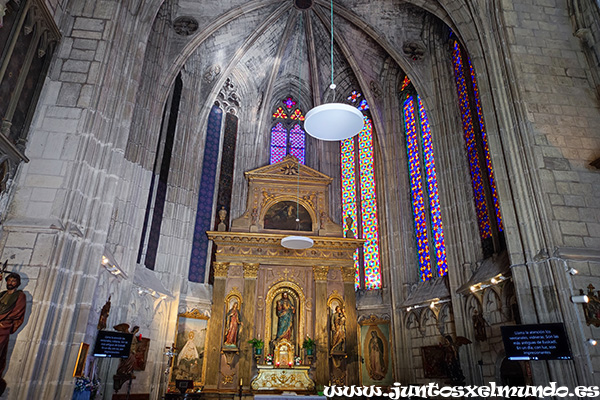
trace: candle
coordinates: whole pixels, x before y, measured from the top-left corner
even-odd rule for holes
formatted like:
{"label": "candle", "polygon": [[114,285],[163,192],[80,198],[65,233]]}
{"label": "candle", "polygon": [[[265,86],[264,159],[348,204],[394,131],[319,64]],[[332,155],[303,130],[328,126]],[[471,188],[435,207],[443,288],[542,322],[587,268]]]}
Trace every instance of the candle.
{"label": "candle", "polygon": [[242,386],[243,386],[243,380],[244,379],[240,378],[240,381],[239,385]]}
{"label": "candle", "polygon": [[290,368],[292,366],[292,362],[290,360],[289,364]]}
{"label": "candle", "polygon": [[276,365],[278,368],[280,366],[280,362],[277,362]]}

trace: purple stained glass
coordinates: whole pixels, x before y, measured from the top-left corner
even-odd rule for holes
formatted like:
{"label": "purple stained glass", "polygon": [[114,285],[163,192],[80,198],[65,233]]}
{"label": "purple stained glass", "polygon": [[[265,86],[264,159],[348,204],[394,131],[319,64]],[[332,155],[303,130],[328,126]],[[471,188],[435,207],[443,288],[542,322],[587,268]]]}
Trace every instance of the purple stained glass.
{"label": "purple stained glass", "polygon": [[298,159],[301,164],[305,164],[305,134],[303,130],[299,124],[293,126],[290,132],[290,153]]}
{"label": "purple stained glass", "polygon": [[369,107],[366,100],[364,98],[359,104],[358,109],[364,111],[369,109]]}
{"label": "purple stained glass", "polygon": [[442,276],[446,274],[448,270],[446,259],[445,243],[437,183],[434,153],[430,128],[426,112],[423,106],[422,102],[419,97],[419,115],[421,124],[423,155],[425,166],[425,171],[427,178],[427,188],[429,196],[429,202],[431,221],[432,234],[434,241],[436,251],[437,269],[438,275]]}
{"label": "purple stained glass", "polygon": [[283,99],[283,104],[289,109],[293,108],[296,103],[291,97],[289,97],[284,100]]}
{"label": "purple stained glass", "polygon": [[424,281],[428,280],[433,276],[431,270],[429,244],[426,218],[425,203],[423,195],[423,181],[420,166],[421,165],[417,132],[414,101],[412,96],[408,96],[403,105],[404,112],[406,140],[411,193],[418,256],[421,280]]}
{"label": "purple stained glass", "polygon": [[271,135],[271,145],[270,160],[270,164],[276,163],[280,161],[285,157],[287,148],[287,131],[282,123],[278,123],[272,128]]}

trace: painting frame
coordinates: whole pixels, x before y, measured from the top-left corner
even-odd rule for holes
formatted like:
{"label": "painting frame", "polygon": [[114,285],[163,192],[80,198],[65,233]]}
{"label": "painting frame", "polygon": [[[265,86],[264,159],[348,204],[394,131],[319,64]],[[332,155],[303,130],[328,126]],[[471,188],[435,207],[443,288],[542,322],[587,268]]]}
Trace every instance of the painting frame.
{"label": "painting frame", "polygon": [[[178,352],[171,361],[168,386],[171,391],[175,389],[176,380],[191,378],[194,382],[194,388],[201,388],[205,383],[207,337],[209,317],[195,309],[188,312],[178,314],[175,336],[175,346]],[[195,353],[196,357],[188,356]],[[189,336],[192,331],[193,335]]]}
{"label": "painting frame", "polygon": [[[359,371],[360,383],[363,387],[373,385],[383,387],[391,387],[395,381],[394,376],[393,353],[394,355],[391,326],[389,319],[383,319],[371,314],[369,318],[358,321],[358,336],[359,352],[360,356],[364,362],[360,363]],[[372,360],[376,358],[374,354],[372,359],[371,357],[370,348],[371,340],[383,347],[379,359],[384,361],[379,363],[379,367],[376,372],[369,367]],[[382,379],[374,379],[380,375]]]}
{"label": "painting frame", "polygon": [[86,360],[90,345],[86,343],[82,342],[80,345],[73,373],[73,377],[77,378],[84,376],[84,372]]}
{"label": "painting frame", "polygon": [[433,345],[429,346],[421,346],[421,354],[423,365],[424,377],[430,379],[448,379],[448,376],[444,368],[445,358],[445,350],[439,345]]}

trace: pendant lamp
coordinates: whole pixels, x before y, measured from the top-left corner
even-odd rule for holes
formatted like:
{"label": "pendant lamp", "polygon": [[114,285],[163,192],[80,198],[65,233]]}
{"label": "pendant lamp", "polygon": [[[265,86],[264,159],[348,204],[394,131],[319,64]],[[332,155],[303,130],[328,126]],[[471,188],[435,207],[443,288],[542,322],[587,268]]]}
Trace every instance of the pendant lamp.
{"label": "pendant lamp", "polygon": [[[313,239],[309,237],[305,236],[290,235],[281,239],[281,245],[286,248],[291,249],[306,249],[312,247],[314,243]],[[300,227],[299,210],[299,183],[300,167],[300,163],[297,159],[297,191],[296,206],[297,212],[296,219],[297,229],[301,228]]]}
{"label": "pendant lamp", "polygon": [[[314,242],[312,238],[306,236],[290,235],[281,239],[281,245],[286,248],[291,249],[298,250],[311,248],[313,246]],[[296,209],[296,220],[297,230],[301,229],[300,228],[299,209],[299,187],[300,165],[300,161],[296,159],[297,166],[296,170],[297,176],[297,186]],[[299,63],[299,71],[298,76],[301,77],[301,67],[302,63]],[[300,85],[297,87],[299,88],[298,99],[300,99]],[[300,24],[302,24],[302,13],[300,16]],[[298,45],[300,48],[300,55],[301,53],[301,47]],[[300,38],[297,42],[300,43]]]}
{"label": "pendant lamp", "polygon": [[[310,110],[305,116],[304,127],[305,131],[311,136],[324,141],[340,141],[357,135],[364,128],[364,118],[362,113],[356,108],[350,105],[341,103],[328,103],[316,107]],[[331,59],[331,80],[330,89],[335,90],[336,86],[333,80],[334,73],[333,60],[334,31],[333,26],[333,0],[331,0],[330,5],[331,13],[330,17],[331,43],[330,51]]]}

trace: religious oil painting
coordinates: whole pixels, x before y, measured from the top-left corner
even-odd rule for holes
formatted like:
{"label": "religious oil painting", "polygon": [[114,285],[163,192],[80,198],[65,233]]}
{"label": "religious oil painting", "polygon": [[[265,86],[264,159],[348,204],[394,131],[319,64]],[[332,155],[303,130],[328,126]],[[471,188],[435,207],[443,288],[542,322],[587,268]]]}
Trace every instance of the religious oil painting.
{"label": "religious oil painting", "polygon": [[264,219],[264,229],[289,230],[312,231],[312,221],[309,212],[301,205],[293,201],[281,201],[270,207],[265,214]]}
{"label": "religious oil painting", "polygon": [[364,361],[361,365],[361,385],[367,385],[389,386],[393,384],[393,375],[392,360],[390,356],[391,352],[389,321],[381,321],[373,320],[359,324],[360,342],[360,349],[362,358]]}
{"label": "religious oil painting", "polygon": [[425,378],[447,378],[445,362],[445,349],[439,345],[437,346],[425,346],[421,348],[421,352],[423,361],[423,365],[424,373]]}
{"label": "religious oil painting", "polygon": [[177,353],[172,362],[172,370],[170,380],[170,386],[174,385],[176,380],[193,380],[196,387],[201,385],[203,380],[203,373],[206,338],[208,325],[208,318],[196,310],[179,315],[178,319],[176,339],[175,345]]}

